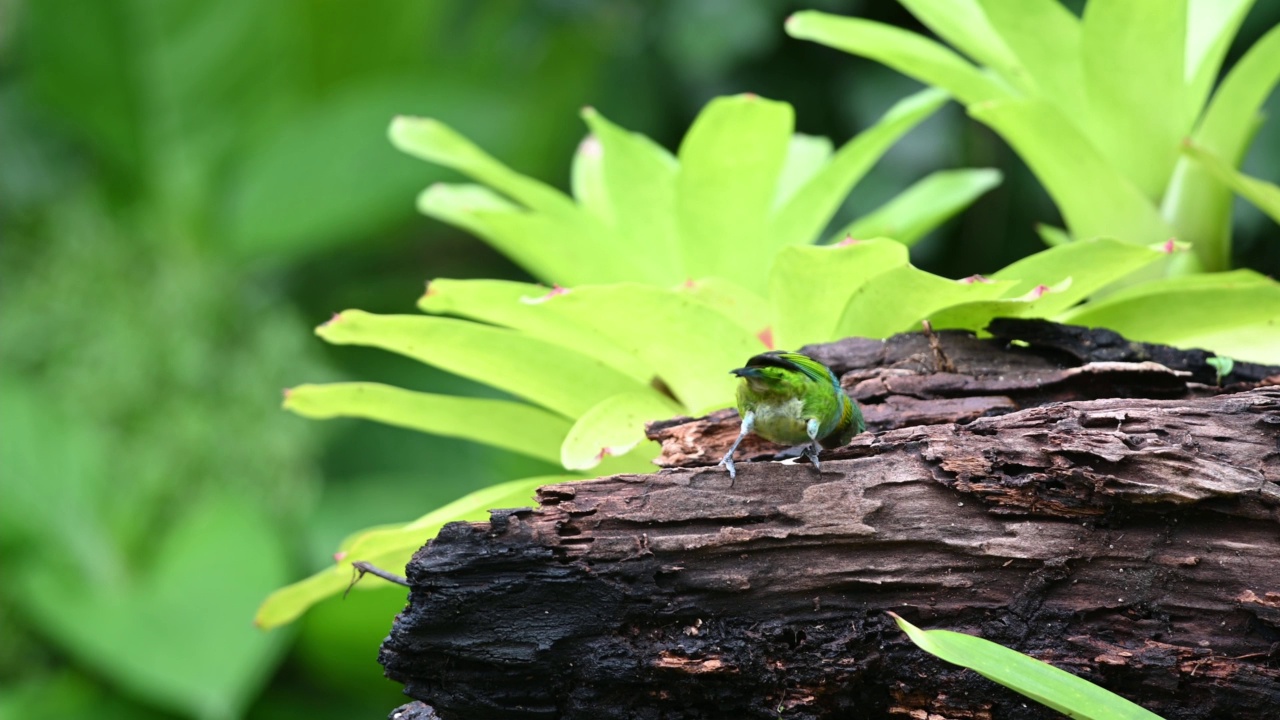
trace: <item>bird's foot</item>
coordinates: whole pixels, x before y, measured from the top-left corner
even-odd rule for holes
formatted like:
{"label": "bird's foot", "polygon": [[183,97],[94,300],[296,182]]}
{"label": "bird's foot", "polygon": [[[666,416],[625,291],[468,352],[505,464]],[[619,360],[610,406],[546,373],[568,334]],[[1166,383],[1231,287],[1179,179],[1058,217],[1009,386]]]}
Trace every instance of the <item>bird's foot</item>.
{"label": "bird's foot", "polygon": [[816,470],[820,472],[819,450],[812,446],[806,446],[803,452],[803,455],[810,460]]}
{"label": "bird's foot", "polygon": [[731,454],[725,456],[717,465],[717,467],[724,466],[727,470],[731,479],[736,479],[736,467]]}

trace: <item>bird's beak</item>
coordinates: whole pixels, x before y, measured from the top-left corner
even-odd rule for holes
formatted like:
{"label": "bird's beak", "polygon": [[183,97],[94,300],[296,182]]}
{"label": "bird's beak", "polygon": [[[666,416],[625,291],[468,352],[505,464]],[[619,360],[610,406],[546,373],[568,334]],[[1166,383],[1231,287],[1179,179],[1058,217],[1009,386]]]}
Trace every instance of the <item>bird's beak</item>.
{"label": "bird's beak", "polygon": [[733,375],[744,378],[758,378],[764,376],[759,368],[749,367],[735,369],[730,371]]}

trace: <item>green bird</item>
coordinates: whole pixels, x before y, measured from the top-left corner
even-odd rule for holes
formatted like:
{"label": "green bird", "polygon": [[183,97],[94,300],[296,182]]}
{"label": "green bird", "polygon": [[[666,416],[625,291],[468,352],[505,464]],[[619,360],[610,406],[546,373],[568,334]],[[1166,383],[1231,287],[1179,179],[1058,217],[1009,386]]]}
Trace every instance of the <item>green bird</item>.
{"label": "green bird", "polygon": [[865,423],[860,410],[844,391],[834,374],[823,364],[797,352],[771,351],[750,357],[745,366],[730,373],[742,378],[737,390],[737,407],[742,420],[740,434],[720,463],[726,467],[732,479],[737,476],[732,456],[746,435],[752,431],[771,442],[789,445],[805,444],[804,453],[818,470],[820,447],[830,449],[847,444],[853,436],[865,430]]}

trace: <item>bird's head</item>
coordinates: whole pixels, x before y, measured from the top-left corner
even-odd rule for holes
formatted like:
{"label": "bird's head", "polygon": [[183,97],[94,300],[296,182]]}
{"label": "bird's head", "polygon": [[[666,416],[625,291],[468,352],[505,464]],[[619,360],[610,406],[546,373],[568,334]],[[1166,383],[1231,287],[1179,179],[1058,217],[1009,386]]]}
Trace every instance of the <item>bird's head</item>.
{"label": "bird's head", "polygon": [[758,354],[749,359],[745,366],[729,371],[734,375],[744,379],[755,392],[777,392],[792,388],[800,388],[813,383],[823,384],[836,382],[827,368],[808,357],[797,353],[777,351]]}

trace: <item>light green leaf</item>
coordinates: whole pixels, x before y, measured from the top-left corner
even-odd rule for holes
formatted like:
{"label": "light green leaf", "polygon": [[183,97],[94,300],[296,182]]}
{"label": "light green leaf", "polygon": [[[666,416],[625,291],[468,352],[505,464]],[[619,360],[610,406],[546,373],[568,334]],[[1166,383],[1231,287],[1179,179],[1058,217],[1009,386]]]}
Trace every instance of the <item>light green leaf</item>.
{"label": "light green leaf", "polygon": [[880,274],[860,286],[847,302],[837,328],[836,337],[856,336],[875,338],[883,338],[901,332],[917,330],[921,320],[934,318],[946,308],[960,304],[994,299],[1005,295],[1012,283],[995,281],[973,282],[952,280],[932,274],[908,265],[904,265]]}
{"label": "light green leaf", "polygon": [[[745,359],[766,349],[763,342],[732,319],[687,293],[631,283],[580,287],[550,298],[541,306],[595,331],[624,350],[633,353],[648,365],[693,415],[723,407],[733,392],[733,379],[728,370],[739,366]],[[576,390],[581,380],[566,382],[565,387]],[[592,405],[606,397],[592,395]],[[584,408],[573,416],[580,416]]]}
{"label": "light green leaf", "polygon": [[1209,171],[1211,175],[1260,209],[1278,223],[1280,223],[1280,186],[1245,175],[1235,170],[1220,158],[1201,148],[1188,144],[1184,150]]}
{"label": "light green leaf", "polygon": [[647,278],[656,284],[670,284],[685,279],[684,259],[679,244],[679,229],[676,218],[676,181],[679,165],[669,152],[642,134],[630,132],[613,124],[592,108],[585,108],[583,117],[598,141],[609,201],[614,210],[615,230],[625,251],[636,258],[637,273],[643,270],[644,276],[633,275],[625,279]]}
{"label": "light green leaf", "polygon": [[[1192,143],[1219,157],[1233,168],[1238,167],[1260,123],[1259,110],[1280,79],[1280,25],[1264,35],[1229,72],[1215,93],[1192,137]],[[1210,271],[1229,267],[1232,193],[1229,188],[1192,158],[1184,157],[1179,161],[1163,204],[1163,213],[1177,229],[1180,238],[1191,243],[1203,266]]]}
{"label": "light green leaf", "polygon": [[1255,0],[1188,0],[1187,11],[1187,32],[1185,58],[1185,76],[1189,86],[1187,96],[1188,110],[1193,118],[1199,115],[1221,69],[1222,62],[1245,17],[1254,4]]}
{"label": "light green leaf", "polygon": [[785,248],[775,256],[769,280],[769,291],[773,314],[772,325],[776,346],[785,349],[795,349],[807,344],[834,340],[849,334],[840,330],[840,322],[851,296],[873,278],[894,268],[906,266],[909,253],[904,245],[890,240],[878,239],[834,246],[796,246]]}
{"label": "light green leaf", "polygon": [[1074,311],[1069,310],[1058,318],[1072,317],[1076,312],[1086,312],[1102,303],[1112,304],[1147,295],[1177,292],[1182,290],[1208,288],[1230,289],[1272,284],[1276,282],[1267,276],[1252,270],[1241,269],[1232,271],[1215,273],[1199,273],[1155,279],[1128,286],[1110,293],[1103,299],[1080,307]]}
{"label": "light green leaf", "polygon": [[579,210],[569,198],[550,186],[516,172],[489,155],[453,129],[435,119],[400,116],[393,120],[389,129],[389,137],[393,145],[402,151],[430,162],[457,170],[519,202],[526,207],[559,218],[567,218],[581,214]]}
{"label": "light green leaf", "polygon": [[377,347],[411,357],[455,374],[489,384],[574,419],[605,397],[631,390],[644,389],[644,385],[597,360],[554,344],[511,330],[455,319],[398,315],[377,315],[349,309],[317,328],[316,333],[328,342]]}
{"label": "light green leaf", "polygon": [[939,90],[927,89],[907,97],[897,103],[875,124],[842,146],[829,163],[811,178],[773,215],[769,232],[771,239],[769,246],[771,252],[783,247],[812,244],[825,228],[851,189],[896,141],[943,105],[948,98]]}
{"label": "light green leaf", "polygon": [[1083,239],[1106,236],[1144,245],[1164,241],[1173,235],[1172,229],[1164,222],[1153,203],[1145,197],[1129,179],[1119,173],[1080,130],[1051,104],[1042,100],[1007,100],[970,107],[970,115],[999,132],[1031,167],[1061,210],[1073,237]]}
{"label": "light green leaf", "polygon": [[1167,344],[1183,348],[1201,348],[1240,360],[1267,363],[1280,356],[1280,284],[1233,277],[1217,287],[1204,280],[1186,283],[1191,277],[1175,279],[1182,282],[1163,285],[1160,291],[1126,295],[1089,303],[1057,318],[1060,322],[1111,329],[1133,340]]}
{"label": "light green leaf", "polygon": [[[1187,90],[1184,74],[1187,31],[1187,6],[1185,0],[1091,0],[1084,9],[1080,46],[1090,122],[1088,133],[1096,148],[1151,202],[1158,202],[1165,190],[1178,158],[1178,146],[1196,118],[1188,111]],[[1044,129],[1044,138],[1056,141],[1052,133]]]}
{"label": "light green leaf", "polygon": [[1025,73],[1021,72],[1018,60],[988,19],[981,4],[976,0],[900,0],[901,4],[935,34],[966,54],[978,64],[992,68],[1009,83],[1025,91]]}
{"label": "light green leaf", "polygon": [[836,238],[888,237],[910,246],[938,226],[972,204],[976,199],[1001,182],[1001,172],[993,169],[963,169],[935,172],[911,186],[871,213],[853,222],[837,234]]}
{"label": "light green leaf", "polygon": [[788,146],[788,151],[780,177],[774,203],[774,211],[782,206],[810,179],[828,162],[833,152],[832,142],[828,138],[795,133]]}
{"label": "light green leaf", "polygon": [[[481,521],[487,519],[489,509],[529,506],[536,488],[542,486],[581,478],[573,475],[557,475],[522,479],[499,484],[471,493],[406,524],[388,527],[384,526],[354,536],[346,543],[346,550],[334,565],[307,578],[272,592],[259,607],[254,622],[259,628],[270,629],[292,622],[314,604],[345,591],[355,576],[351,562],[364,561],[391,572],[401,573],[412,555],[447,523],[458,521]],[[357,588],[374,580],[364,580]]]}
{"label": "light green leaf", "polygon": [[1080,20],[1058,0],[1020,0],[1016,3],[1005,0],[979,0],[988,19],[1011,49],[1023,70],[1035,86],[1030,95],[1053,103],[1064,116],[1075,121],[1087,106],[1080,55]]}
{"label": "light green leaf", "polygon": [[418,196],[418,208],[423,213],[472,232],[535,276],[547,281],[568,284],[591,281],[600,282],[618,278],[627,264],[607,245],[602,248],[599,238],[608,233],[599,226],[595,240],[581,228],[581,223],[523,209],[483,186],[435,183]]}
{"label": "light green leaf", "polygon": [[[559,462],[568,470],[587,470],[597,467],[604,458],[625,456],[646,440],[644,426],[646,422],[670,418],[682,412],[682,408],[668,398],[651,393],[625,393],[606,398],[581,416],[566,436],[560,449]],[[638,459],[645,463],[638,471],[653,470],[650,460],[658,455],[658,448],[651,442],[647,452],[640,453],[643,457]]]}
{"label": "light green leaf", "polygon": [[580,206],[597,217],[607,226],[614,226],[614,215],[605,181],[602,146],[599,138],[594,135],[589,135],[580,142],[574,155],[571,171],[571,187],[574,198]]}
{"label": "light green leaf", "polygon": [[768,220],[791,139],[794,120],[792,106],[751,95],[714,98],[698,115],[680,145],[675,201],[686,271],[690,277],[721,276],[748,286],[764,278],[759,257],[768,244]]}
{"label": "light green leaf", "polygon": [[1041,223],[1036,225],[1036,231],[1047,247],[1055,247],[1071,243],[1073,241],[1070,235],[1064,229]]}
{"label": "light green leaf", "polygon": [[941,44],[912,32],[889,25],[852,17],[843,17],[815,11],[801,11],[789,17],[785,26],[788,34],[798,39],[809,40],[877,61],[931,86],[943,88],[963,103],[967,104],[1009,96],[1009,90],[997,80],[981,71]]}
{"label": "light green leaf", "polygon": [[768,328],[769,314],[769,304],[763,296],[722,278],[710,277],[684,283],[675,289],[679,292],[688,294],[699,302],[712,308],[732,320],[747,333],[758,336]]}
{"label": "light green leaf", "polygon": [[[474,184],[435,183],[417,196],[417,206],[421,213],[471,232],[536,277],[543,278],[558,278],[565,282],[578,281],[585,268],[567,259],[576,254],[576,246],[572,239],[572,232],[545,216],[529,213],[488,188]],[[589,269],[596,264],[594,257],[585,262]]]}
{"label": "light green leaf", "polygon": [[340,417],[358,417],[438,435],[477,442],[509,450],[552,462],[559,462],[558,448],[571,426],[563,417],[524,403],[493,399],[464,397],[416,392],[378,383],[352,382],[321,385],[301,385],[286,392],[283,408],[314,420]]}
{"label": "light green leaf", "polygon": [[1064,244],[1034,254],[1015,262],[991,275],[991,279],[1016,281],[1008,291],[1007,298],[1029,293],[1039,286],[1055,287],[1070,279],[1070,285],[1059,292],[1046,293],[1037,305],[1037,315],[1048,315],[1063,311],[1105,287],[1130,274],[1169,256],[1161,249],[1138,246],[1109,239],[1095,239]]}
{"label": "light green leaf", "polygon": [[430,281],[426,292],[418,302],[419,308],[428,313],[452,315],[519,330],[527,335],[547,341],[594,358],[642,383],[648,383],[654,375],[652,368],[645,366],[634,354],[624,351],[592,330],[574,323],[541,306],[550,293],[558,292],[539,285],[512,281],[479,279],[473,280],[437,279]]}
{"label": "light green leaf", "polygon": [[1162,720],[1158,716],[1115,694],[1063,670],[979,637],[943,630],[921,630],[891,612],[898,625],[919,648],[947,662],[968,668],[1045,706],[1080,720]]}

